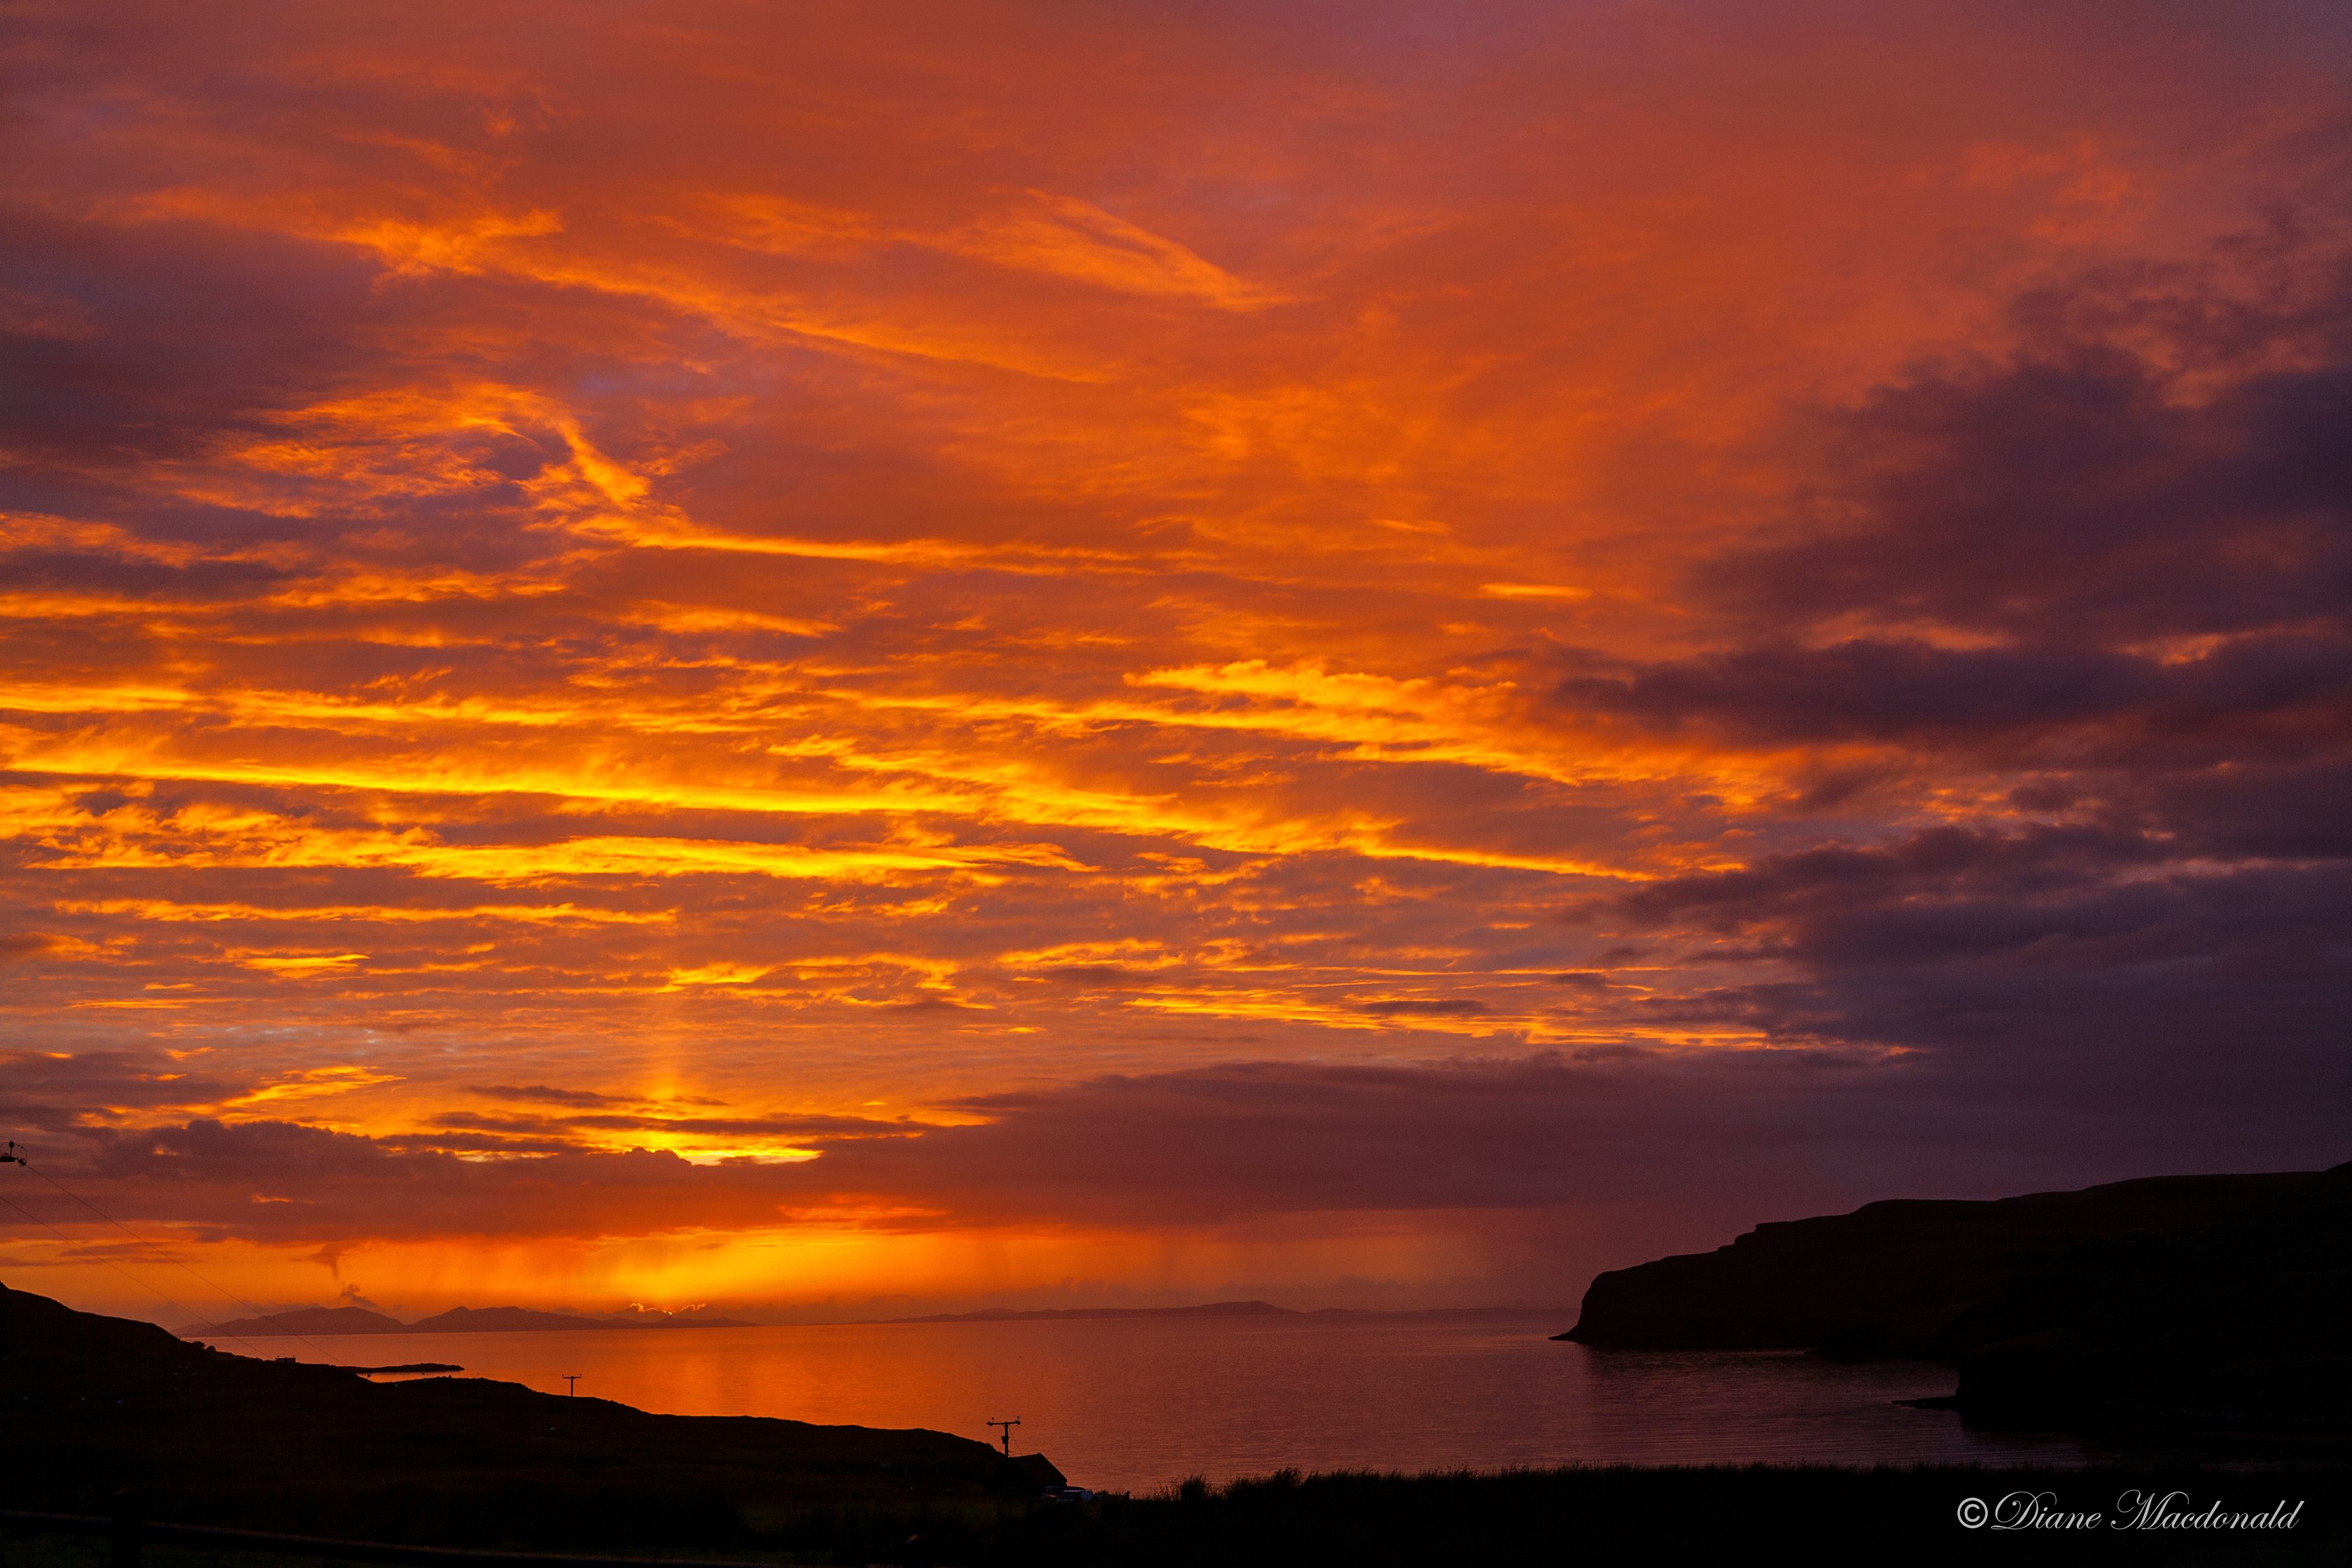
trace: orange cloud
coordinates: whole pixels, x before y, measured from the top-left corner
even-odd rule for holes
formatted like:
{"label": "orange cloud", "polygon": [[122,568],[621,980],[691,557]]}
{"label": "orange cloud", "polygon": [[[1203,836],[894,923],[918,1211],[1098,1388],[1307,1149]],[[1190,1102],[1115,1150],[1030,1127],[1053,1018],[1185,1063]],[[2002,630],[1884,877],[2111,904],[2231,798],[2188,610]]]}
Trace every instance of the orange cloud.
{"label": "orange cloud", "polygon": [[[478,1276],[519,1293],[978,1289],[1211,1258],[1450,1268],[1478,1247],[1374,1215],[1441,1211],[1485,1237],[1517,1199],[1396,1157],[1420,1095],[1444,1100],[1465,1162],[1513,1092],[1617,1155],[1564,1176],[1516,1122],[1532,1190],[1559,1207],[1747,1114],[1746,1085],[1872,1081],[1859,1103],[2005,1170],[1979,1106],[2126,1165],[2152,1151],[2307,1150],[2340,1037],[2345,668],[2336,392],[2344,369],[2340,73],[2261,16],[2193,40],[2159,16],[1822,14],[1800,27],[1716,9],[1481,12],[1410,37],[1336,10],[1205,17],[1129,8],[1050,28],[947,9],[913,30],[853,10],[633,30],[566,16],[570,49],[540,26],[425,2],[397,29],[362,16],[135,7],[119,28],[32,16],[5,175],[0,331],[29,394],[0,413],[0,1029],[40,1047],[8,1068],[44,1137],[176,1226],[226,1224],[272,1159],[328,1173],[228,1253],[278,1291],[366,1249],[426,1297]],[[1329,1184],[1281,1199],[1221,1110],[1261,1093],[1337,1150]],[[2003,1096],[2060,1068],[2137,1089],[2091,1139]],[[1215,1146],[1227,1164],[1179,1192],[1087,1141],[1101,1117],[1136,1150]],[[1649,1094],[1530,1064],[1707,1059]],[[1834,1122],[1795,1113],[1741,1148],[1801,1149]]]}

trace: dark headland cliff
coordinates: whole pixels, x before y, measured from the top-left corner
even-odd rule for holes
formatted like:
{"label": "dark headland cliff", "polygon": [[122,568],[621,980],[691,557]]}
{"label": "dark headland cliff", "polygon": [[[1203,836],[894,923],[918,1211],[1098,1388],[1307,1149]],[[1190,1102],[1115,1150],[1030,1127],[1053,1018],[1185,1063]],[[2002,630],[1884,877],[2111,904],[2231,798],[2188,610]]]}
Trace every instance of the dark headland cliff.
{"label": "dark headland cliff", "polygon": [[1596,1278],[1568,1339],[1596,1347],[1802,1349],[1843,1358],[1911,1357],[1948,1362],[1958,1369],[1956,1405],[1971,1417],[2074,1425],[2233,1428],[2347,1436],[2352,1429],[2352,1163],[2318,1173],[2164,1177],[1986,1202],[1876,1202],[1847,1215],[1763,1225],[1710,1253],[1671,1257]]}

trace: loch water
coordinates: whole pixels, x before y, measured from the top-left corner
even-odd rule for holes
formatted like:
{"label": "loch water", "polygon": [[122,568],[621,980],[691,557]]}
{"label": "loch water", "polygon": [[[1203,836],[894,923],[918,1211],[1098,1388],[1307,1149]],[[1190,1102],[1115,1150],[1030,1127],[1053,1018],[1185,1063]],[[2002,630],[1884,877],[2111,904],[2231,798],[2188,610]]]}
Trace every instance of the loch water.
{"label": "loch water", "polygon": [[1914,1409],[1897,1402],[1951,1392],[1951,1369],[1920,1363],[1836,1363],[1792,1352],[1663,1352],[1595,1350],[1550,1340],[1563,1315],[1497,1312],[1082,1320],[330,1337],[221,1342],[225,1350],[367,1365],[434,1360],[559,1394],[576,1373],[579,1392],[666,1414],[770,1415],[824,1424],[928,1427],[991,1440],[990,1419],[1019,1416],[1014,1451],[1045,1451],[1077,1485],[1149,1491],[1198,1474],[1214,1481],[1280,1469],[1480,1470],[1558,1465],[2081,1463],[2074,1438],[1973,1429],[1951,1411]]}

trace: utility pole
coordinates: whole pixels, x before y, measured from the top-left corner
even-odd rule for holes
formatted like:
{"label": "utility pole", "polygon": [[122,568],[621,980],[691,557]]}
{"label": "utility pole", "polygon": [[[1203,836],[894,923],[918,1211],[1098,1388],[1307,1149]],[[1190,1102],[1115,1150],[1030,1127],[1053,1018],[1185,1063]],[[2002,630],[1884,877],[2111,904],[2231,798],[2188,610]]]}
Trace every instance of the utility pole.
{"label": "utility pole", "polygon": [[573,1373],[570,1374],[559,1374],[567,1382],[567,1395],[576,1395],[576,1385],[582,1374]]}
{"label": "utility pole", "polygon": [[1019,1417],[1003,1420],[992,1419],[985,1424],[1002,1430],[1003,1451],[1005,1458],[1010,1458],[1010,1432],[1012,1427],[1022,1424]]}

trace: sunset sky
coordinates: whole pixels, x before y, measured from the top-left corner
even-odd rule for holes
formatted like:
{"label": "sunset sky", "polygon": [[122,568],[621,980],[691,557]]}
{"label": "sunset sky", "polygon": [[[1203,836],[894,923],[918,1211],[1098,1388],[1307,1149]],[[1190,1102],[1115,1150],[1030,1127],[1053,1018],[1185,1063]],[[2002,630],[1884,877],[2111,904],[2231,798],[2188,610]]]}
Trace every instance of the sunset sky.
{"label": "sunset sky", "polygon": [[734,1305],[775,1316],[1265,1294],[1297,1306],[1572,1302],[1592,1272],[1876,1196],[1983,1196],[2164,1172],[2308,1168],[2352,1158],[2352,29],[2340,5],[1465,4],[55,4],[6,5],[0,243],[0,1131],[117,1227],[16,1166],[1,1168],[0,1273],[11,1286],[173,1322],[298,1302]]}

